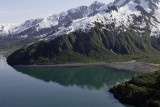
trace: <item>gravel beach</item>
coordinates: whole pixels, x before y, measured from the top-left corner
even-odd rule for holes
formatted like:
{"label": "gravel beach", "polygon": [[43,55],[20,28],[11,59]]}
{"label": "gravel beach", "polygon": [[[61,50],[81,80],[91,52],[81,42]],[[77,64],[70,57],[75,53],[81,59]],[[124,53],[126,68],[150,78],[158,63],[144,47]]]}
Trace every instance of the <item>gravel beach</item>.
{"label": "gravel beach", "polygon": [[155,64],[156,65],[144,62],[128,61],[130,62],[121,62],[105,63],[79,63],[67,64],[63,64],[47,65],[17,65],[14,67],[67,67],[82,66],[94,66],[98,65],[105,66],[111,68],[123,70],[134,72],[144,73],[148,72],[152,72],[157,70],[160,69],[160,66]]}

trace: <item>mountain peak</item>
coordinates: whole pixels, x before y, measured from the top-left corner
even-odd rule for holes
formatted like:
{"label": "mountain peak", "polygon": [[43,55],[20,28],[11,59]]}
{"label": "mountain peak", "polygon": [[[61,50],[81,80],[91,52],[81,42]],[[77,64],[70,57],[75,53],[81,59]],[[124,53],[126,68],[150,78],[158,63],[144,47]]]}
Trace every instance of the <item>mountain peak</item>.
{"label": "mountain peak", "polygon": [[115,0],[114,2],[109,5],[113,6],[112,5],[119,7],[125,6],[126,5],[132,2],[133,3],[134,3],[139,6],[143,8],[146,12],[150,13],[154,13],[157,8],[159,8],[157,6],[160,2],[159,0]]}
{"label": "mountain peak", "polygon": [[0,27],[0,35],[3,35],[4,36],[8,34],[10,29],[12,29],[18,25],[13,23],[11,24],[1,24]]}
{"label": "mountain peak", "polygon": [[147,3],[145,2],[152,3],[159,3],[160,1],[158,0],[115,0],[113,3],[118,6],[121,6],[130,2],[133,2],[138,4],[143,3]]}
{"label": "mountain peak", "polygon": [[[45,18],[37,19],[33,20],[29,20],[22,24],[16,27],[10,31],[14,36],[20,36],[17,34],[28,34],[28,32],[32,31],[34,32],[29,33],[29,35],[34,36],[38,36],[40,35],[36,32],[41,32],[40,34],[45,35],[43,34],[50,35],[46,37],[52,36],[54,34],[60,35],[58,34],[64,34],[67,32],[72,32],[76,31],[80,29],[84,31],[88,31],[85,29],[89,29],[95,26],[95,22],[106,24],[115,23],[115,26],[118,27],[124,25],[128,27],[130,26],[128,25],[134,24],[133,21],[135,18],[139,18],[139,17],[146,13],[150,15],[148,16],[155,17],[159,22],[160,16],[160,5],[159,0],[115,0],[115,1],[109,4],[103,5],[105,4],[97,1],[93,2],[90,6],[82,6],[68,10],[59,14],[55,14]],[[156,32],[158,28],[157,29],[153,28],[154,32]],[[156,20],[152,20],[149,22],[153,22]],[[156,25],[158,24],[154,24],[152,25]]]}
{"label": "mountain peak", "polygon": [[104,5],[104,3],[98,1],[94,1],[91,5]]}

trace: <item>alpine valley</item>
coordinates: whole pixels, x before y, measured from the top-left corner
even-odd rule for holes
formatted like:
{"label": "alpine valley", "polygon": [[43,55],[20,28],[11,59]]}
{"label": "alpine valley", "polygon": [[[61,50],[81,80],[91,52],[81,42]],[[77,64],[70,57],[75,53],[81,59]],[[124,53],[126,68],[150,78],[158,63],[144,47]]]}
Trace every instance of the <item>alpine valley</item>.
{"label": "alpine valley", "polygon": [[0,34],[1,41],[0,45],[4,45],[7,43],[11,43],[6,45],[7,48],[13,46],[19,47],[24,46],[10,55],[6,61],[11,65],[15,65],[42,64],[47,64],[87,62],[102,62],[125,61],[133,60],[144,61],[149,62],[160,63],[160,0],[116,0],[109,4],[104,4],[99,2],[95,2],[89,6],[83,6],[76,8],[74,8],[62,13],[50,16],[46,18],[42,18],[29,20],[24,23],[20,25],[9,24],[5,25],[1,25]]}

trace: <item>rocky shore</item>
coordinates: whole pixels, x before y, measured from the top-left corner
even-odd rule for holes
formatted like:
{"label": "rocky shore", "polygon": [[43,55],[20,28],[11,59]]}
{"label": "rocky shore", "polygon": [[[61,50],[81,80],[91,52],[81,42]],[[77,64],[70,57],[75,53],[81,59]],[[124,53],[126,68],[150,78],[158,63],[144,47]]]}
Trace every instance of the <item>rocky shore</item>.
{"label": "rocky shore", "polygon": [[149,64],[151,63],[142,62],[130,61],[128,62],[121,62],[107,63],[101,62],[103,63],[79,63],[67,64],[63,64],[47,65],[16,65],[16,67],[67,67],[82,66],[97,66],[95,65],[105,66],[111,68],[123,70],[134,72],[144,73],[148,72],[152,72],[157,70],[160,69],[160,66],[159,65]]}

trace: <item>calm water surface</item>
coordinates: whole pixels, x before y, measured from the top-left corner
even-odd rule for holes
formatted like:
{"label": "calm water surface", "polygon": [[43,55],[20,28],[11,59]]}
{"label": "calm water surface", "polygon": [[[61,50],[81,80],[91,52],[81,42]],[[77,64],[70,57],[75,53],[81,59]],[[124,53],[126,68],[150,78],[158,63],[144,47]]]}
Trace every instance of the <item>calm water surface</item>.
{"label": "calm water surface", "polygon": [[43,68],[13,68],[6,63],[6,59],[0,54],[0,107],[127,107],[129,106],[123,105],[113,98],[112,94],[107,91],[112,87],[112,86],[122,82],[131,78],[136,74],[131,73],[118,70],[110,69],[103,66],[95,66],[73,67],[65,67]]}

